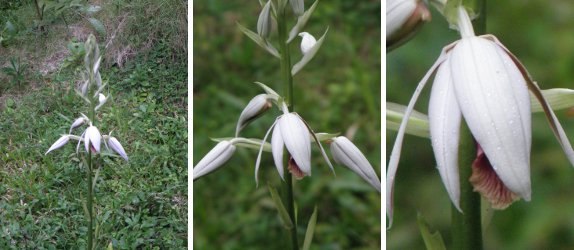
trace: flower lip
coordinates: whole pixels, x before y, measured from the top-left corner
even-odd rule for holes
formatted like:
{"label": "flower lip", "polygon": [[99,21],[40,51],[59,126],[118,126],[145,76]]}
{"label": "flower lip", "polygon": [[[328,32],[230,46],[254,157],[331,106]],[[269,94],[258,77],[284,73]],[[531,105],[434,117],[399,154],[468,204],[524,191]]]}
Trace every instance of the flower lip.
{"label": "flower lip", "polygon": [[91,148],[94,153],[100,152],[101,139],[101,135],[97,127],[93,126],[89,126],[85,131],[84,137],[84,141],[86,152],[88,152],[91,145]]}
{"label": "flower lip", "polygon": [[231,142],[225,140],[220,142],[201,159],[196,165],[193,170],[193,179],[195,180],[200,177],[209,173],[217,169],[230,159],[237,147]]}

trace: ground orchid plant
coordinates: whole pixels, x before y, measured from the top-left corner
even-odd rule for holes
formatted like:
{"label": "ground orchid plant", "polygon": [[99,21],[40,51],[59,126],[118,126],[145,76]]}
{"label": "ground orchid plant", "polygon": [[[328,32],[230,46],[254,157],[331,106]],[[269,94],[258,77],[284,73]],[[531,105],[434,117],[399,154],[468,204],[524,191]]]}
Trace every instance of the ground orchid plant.
{"label": "ground orchid plant", "polygon": [[[281,200],[275,188],[269,185],[269,190],[284,225],[289,233],[293,249],[299,249],[297,230],[297,222],[293,192],[294,180],[312,176],[311,151],[312,144],[316,144],[326,163],[335,175],[334,169],[322,143],[330,144],[330,151],[335,162],[345,166],[357,174],[380,193],[380,180],[370,163],[357,147],[346,137],[333,134],[315,132],[308,121],[295,112],[293,93],[293,77],[316,55],[326,37],[328,27],[318,41],[312,34],[302,31],[317,5],[317,0],[305,11],[304,0],[270,0],[266,2],[260,1],[262,7],[257,24],[257,33],[239,24],[238,28],[261,47],[279,60],[280,72],[282,81],[280,85],[284,91],[280,94],[270,87],[260,82],[254,83],[264,92],[252,98],[239,116],[236,127],[235,137],[217,139],[218,144],[197,163],[192,171],[194,181],[224,165],[233,155],[238,147],[255,148],[258,152],[255,168],[255,184],[259,183],[258,174],[264,152],[270,152],[279,175],[282,180],[286,194]],[[275,107],[279,113],[261,140],[257,139],[240,137],[240,132],[253,121],[270,111]],[[302,56],[300,61],[292,65],[289,46],[297,37],[301,37],[300,49]],[[304,250],[310,247],[317,216],[316,209],[309,221],[303,246]],[[274,27],[277,27],[277,50],[270,39]],[[296,23],[289,31],[287,27],[287,18],[296,17]],[[266,142],[270,135],[270,143]]]}
{"label": "ground orchid plant", "polygon": [[[439,57],[418,85],[407,107],[400,110],[391,105],[391,109],[401,112],[401,122],[396,128],[398,133],[389,161],[387,171],[387,213],[390,226],[393,216],[393,191],[404,135],[409,130],[407,125],[419,95],[432,74],[436,72],[430,97],[428,117],[416,114],[413,120],[426,120],[438,170],[453,205],[452,227],[453,247],[457,249],[482,249],[479,193],[495,209],[504,209],[520,198],[531,201],[530,160],[532,135],[531,128],[531,112],[544,110],[552,129],[570,162],[574,166],[574,151],[549,102],[553,100],[550,94],[541,90],[520,61],[493,35],[476,35],[469,13],[477,19],[486,18],[479,8],[464,1],[449,0],[445,1],[434,1],[450,23],[460,32],[461,39],[444,47]],[[416,17],[422,3],[414,0],[398,0],[392,1],[395,10],[399,12],[392,15],[395,35],[405,34],[411,32],[413,24],[404,25],[399,22],[420,21]],[[474,1],[482,4],[483,9],[486,1]],[[531,94],[537,103],[531,103]],[[484,27],[478,32],[484,34]]]}
{"label": "ground orchid plant", "polygon": [[[94,209],[94,194],[93,192],[101,166],[97,158],[102,156],[103,151],[102,142],[110,153],[105,155],[112,155],[115,153],[128,162],[128,155],[119,141],[111,133],[102,135],[97,126],[98,118],[96,114],[108,100],[109,93],[106,93],[108,97],[103,93],[106,89],[107,84],[102,82],[102,78],[99,70],[102,58],[99,51],[95,36],[90,35],[85,43],[86,54],[84,60],[85,71],[83,75],[83,80],[77,92],[87,106],[86,114],[78,112],[79,117],[73,121],[67,134],[63,134],[47,151],[46,154],[51,152],[66,145],[70,140],[77,141],[76,154],[82,157],[81,166],[86,169],[87,177],[87,200],[83,205],[86,211],[86,215],[88,223],[87,249],[92,249],[96,248],[97,230],[94,231],[95,216]],[[88,126],[79,136],[72,134],[73,130],[83,126]],[[80,143],[84,144],[85,151],[80,149]]]}

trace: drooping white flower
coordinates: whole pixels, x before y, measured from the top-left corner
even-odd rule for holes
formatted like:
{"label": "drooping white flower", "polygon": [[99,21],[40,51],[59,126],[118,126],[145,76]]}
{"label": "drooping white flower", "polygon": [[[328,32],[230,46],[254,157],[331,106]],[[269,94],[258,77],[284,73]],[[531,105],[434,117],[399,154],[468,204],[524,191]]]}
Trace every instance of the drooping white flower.
{"label": "drooping white flower", "polygon": [[332,155],[334,160],[338,163],[344,165],[357,174],[366,181],[374,188],[380,193],[381,185],[379,178],[370,163],[357,147],[347,138],[343,136],[339,136],[332,139],[331,148]]}
{"label": "drooping white flower", "polygon": [[124,160],[128,161],[128,157],[123,147],[119,141],[114,137],[109,137],[108,142],[110,148],[121,156]]}
{"label": "drooping white flower", "polygon": [[[422,89],[434,71],[438,69],[433,88],[429,108],[429,123],[433,148],[442,180],[454,205],[460,210],[459,202],[458,143],[461,119],[464,118],[474,138],[483,150],[495,173],[505,188],[527,201],[531,199],[530,172],[531,118],[528,88],[535,95],[543,107],[553,130],[569,160],[574,165],[574,152],[559,122],[543,96],[538,86],[532,81],[525,68],[515,56],[511,53],[492,35],[475,37],[467,12],[459,6],[459,28],[462,39],[444,48],[438,59],[420,82],[405,112],[389,162],[387,176],[387,214],[392,224],[392,200],[394,181],[407,122]],[[485,192],[491,189],[482,188]]]}
{"label": "drooping white flower", "polygon": [[196,165],[193,170],[193,178],[194,180],[215,170],[224,164],[228,160],[231,158],[236,149],[232,142],[226,140],[220,142],[199,161]]}
{"label": "drooping white flower", "polygon": [[310,34],[307,32],[302,32],[298,35],[302,37],[301,45],[300,46],[301,50],[304,55],[307,54],[316,43],[317,42],[315,38]]}
{"label": "drooping white flower", "polygon": [[101,139],[102,137],[97,127],[91,125],[85,130],[84,135],[84,141],[86,152],[89,152],[90,148],[91,148],[94,153],[100,152]]}
{"label": "drooping white flower", "polygon": [[[295,113],[289,113],[284,107],[284,114],[277,118],[264,137],[263,142],[265,142],[272,128],[273,129],[272,148],[272,152],[277,169],[283,179],[283,150],[285,146],[293,161],[289,164],[291,172],[298,178],[311,175],[311,164],[310,160],[311,152],[311,143],[310,134],[316,139],[315,134],[299,115]],[[264,143],[262,142],[256,163],[255,174],[256,183],[258,183],[258,172],[261,159],[261,155]],[[334,173],[333,168],[322,146],[318,140],[315,140],[317,143],[323,156]]]}
{"label": "drooping white flower", "polygon": [[98,97],[99,105],[101,105],[105,103],[107,99],[106,96],[100,93],[99,92]]}
{"label": "drooping white flower", "polygon": [[425,22],[430,21],[431,15],[424,1],[418,0],[386,0],[386,34],[387,48],[395,46],[398,44],[402,43],[410,38],[418,27]]}
{"label": "drooping white flower", "polygon": [[46,155],[50,152],[52,151],[60,148],[66,144],[67,144],[70,138],[70,136],[68,135],[63,135],[49,148],[45,154]]}
{"label": "drooping white flower", "polygon": [[259,94],[252,99],[247,105],[242,112],[237,123],[236,130],[236,136],[238,136],[240,131],[247,126],[247,125],[260,116],[272,106],[272,103],[268,99],[266,94]]}

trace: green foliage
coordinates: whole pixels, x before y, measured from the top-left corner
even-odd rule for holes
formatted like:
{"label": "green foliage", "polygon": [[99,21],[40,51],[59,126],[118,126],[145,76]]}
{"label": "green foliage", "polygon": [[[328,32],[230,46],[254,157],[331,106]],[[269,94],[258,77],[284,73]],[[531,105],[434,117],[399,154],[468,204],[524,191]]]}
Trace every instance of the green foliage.
{"label": "green foliage", "polygon": [[25,79],[25,72],[28,68],[28,64],[26,63],[22,63],[19,58],[17,59],[13,57],[11,58],[10,59],[10,65],[1,69],[3,73],[7,75],[11,78],[10,82],[12,85],[16,85],[20,90]]}

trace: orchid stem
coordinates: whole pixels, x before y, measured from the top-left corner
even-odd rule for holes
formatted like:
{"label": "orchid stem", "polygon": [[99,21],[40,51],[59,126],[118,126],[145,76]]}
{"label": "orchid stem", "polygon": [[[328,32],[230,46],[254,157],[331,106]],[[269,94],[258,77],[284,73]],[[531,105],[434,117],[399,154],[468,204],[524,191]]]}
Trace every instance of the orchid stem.
{"label": "orchid stem", "polygon": [[469,180],[472,173],[472,163],[476,157],[476,147],[472,136],[466,124],[461,125],[461,132],[459,152],[459,162],[460,186],[460,207],[463,213],[460,212],[452,205],[452,223],[451,227],[452,233],[452,241],[453,249],[482,249],[481,214],[480,195],[473,191],[473,187]]}
{"label": "orchid stem", "polygon": [[[291,72],[291,66],[289,50],[287,42],[287,30],[285,16],[285,7],[282,12],[277,14],[278,35],[281,59],[280,60],[282,84],[284,89],[285,101],[289,110],[292,112],[294,111],[293,90],[293,84]],[[289,229],[290,239],[291,239],[292,249],[297,250],[299,249],[297,234],[297,225],[295,215],[293,192],[293,182],[291,174],[287,173],[285,177],[284,185],[285,193],[283,197],[286,208],[293,225],[293,227]],[[287,161],[290,157],[288,151],[287,153]]]}
{"label": "orchid stem", "polygon": [[[88,242],[87,249],[92,250],[94,247],[94,231],[93,229],[94,219],[93,206],[94,208],[93,199],[93,182],[92,177],[94,165],[91,148],[88,150],[87,163],[87,170],[88,178],[87,182],[88,188],[88,199],[87,203],[88,211]],[[95,126],[96,119],[95,118],[95,104],[96,102],[93,97],[91,102],[90,102],[88,114],[90,120],[92,124],[91,125]],[[91,72],[89,75],[90,84],[94,84],[94,72]]]}
{"label": "orchid stem", "polygon": [[[461,126],[459,153],[459,164],[460,186],[460,207],[463,212],[462,214],[452,205],[452,223],[451,227],[452,233],[452,249],[483,249],[482,239],[481,216],[481,201],[480,194],[474,191],[469,179],[472,174],[472,164],[476,156],[476,146],[471,133],[467,125],[463,122]],[[482,35],[486,33],[486,0],[478,0],[476,8],[480,14],[473,22],[473,24],[476,35]]]}

